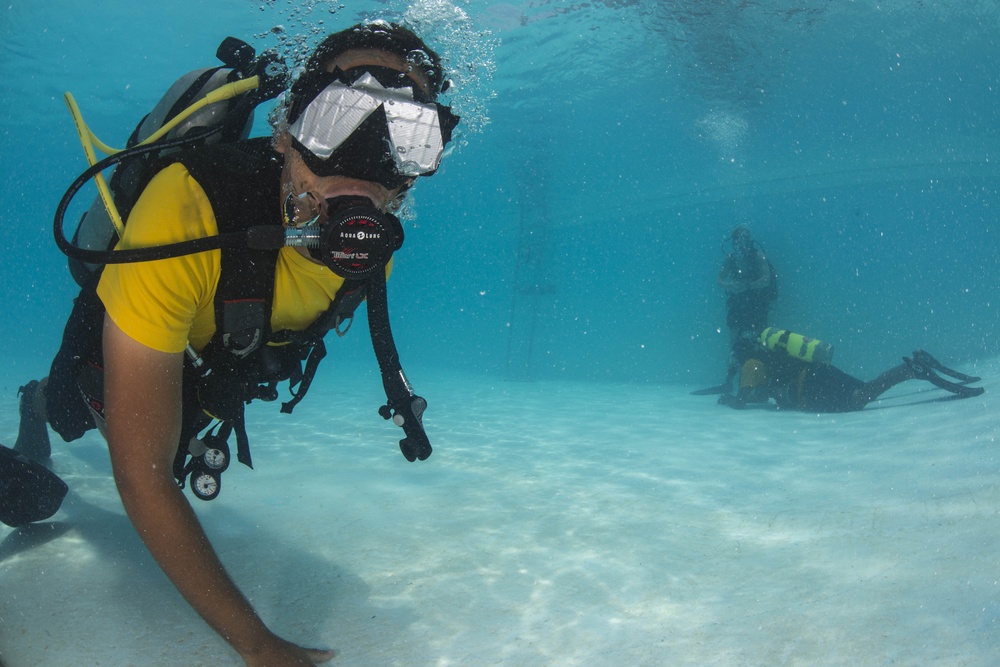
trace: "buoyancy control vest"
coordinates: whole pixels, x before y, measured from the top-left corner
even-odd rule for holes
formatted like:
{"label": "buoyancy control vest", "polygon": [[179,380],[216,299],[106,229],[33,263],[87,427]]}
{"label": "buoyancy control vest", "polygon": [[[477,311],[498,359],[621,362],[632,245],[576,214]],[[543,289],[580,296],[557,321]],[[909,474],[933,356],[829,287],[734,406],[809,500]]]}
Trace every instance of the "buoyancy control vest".
{"label": "buoyancy control vest", "polygon": [[[184,373],[181,435],[172,470],[182,488],[190,475],[192,490],[198,498],[212,500],[221,491],[221,474],[229,465],[228,435],[236,435],[237,460],[253,468],[244,416],[245,406],[254,400],[272,401],[278,398],[277,384],[287,380],[293,397],[282,405],[282,412],[289,413],[303,399],[326,352],[324,337],[331,329],[345,335],[357,307],[365,298],[365,282],[345,280],[326,312],[304,331],[271,331],[270,322],[279,249],[221,248],[220,272],[214,304],[216,332],[200,354],[189,347]],[[215,215],[220,234],[239,232],[255,226],[282,225],[275,214],[282,166],[267,137],[191,150],[168,157],[151,169],[154,174],[171,163],[180,162],[203,189]],[[80,378],[82,391],[98,414],[103,411],[103,374],[85,371],[103,368],[98,339],[82,346],[90,351]],[[95,295],[96,274],[80,298],[96,305],[86,311],[89,322],[75,328],[99,339],[105,310]],[[150,176],[138,185],[143,188]]]}
{"label": "buoyancy control vest", "polygon": [[[210,446],[202,453],[189,451],[190,438],[183,438],[173,468],[180,485],[190,473],[194,493],[207,500],[219,495],[221,471],[205,463],[213,457],[228,459],[227,433],[236,432],[237,460],[251,468],[252,464],[244,417],[244,406],[254,400],[274,401],[278,396],[277,383],[288,380],[294,397],[283,405],[282,412],[290,413],[308,390],[320,360],[326,355],[324,335],[348,322],[364,297],[363,284],[346,280],[326,313],[304,332],[271,331],[270,323],[278,249],[222,247],[219,281],[214,302],[216,333],[200,355],[189,348],[186,390],[195,392],[187,404],[222,422],[222,428],[209,434]],[[167,158],[166,163],[180,162],[201,186],[212,207],[220,234],[239,232],[255,227],[282,225],[275,212],[279,196],[281,161],[266,137],[189,151]],[[198,414],[185,416],[186,436],[195,436],[204,419]]]}

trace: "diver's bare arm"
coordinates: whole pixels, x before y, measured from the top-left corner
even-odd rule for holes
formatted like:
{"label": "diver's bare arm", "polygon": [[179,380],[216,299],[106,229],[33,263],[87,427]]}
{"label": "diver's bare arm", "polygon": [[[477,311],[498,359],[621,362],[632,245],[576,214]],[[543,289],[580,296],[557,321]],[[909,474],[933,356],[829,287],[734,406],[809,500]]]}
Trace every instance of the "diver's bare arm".
{"label": "diver's bare arm", "polygon": [[278,640],[266,627],[226,573],[188,502],[173,479],[172,465],[179,438],[181,418],[181,390],[183,355],[155,351],[133,340],[106,317],[104,332],[105,394],[109,447],[115,480],[126,512],[147,547],[164,572],[192,607],[228,642],[245,658],[266,650]]}

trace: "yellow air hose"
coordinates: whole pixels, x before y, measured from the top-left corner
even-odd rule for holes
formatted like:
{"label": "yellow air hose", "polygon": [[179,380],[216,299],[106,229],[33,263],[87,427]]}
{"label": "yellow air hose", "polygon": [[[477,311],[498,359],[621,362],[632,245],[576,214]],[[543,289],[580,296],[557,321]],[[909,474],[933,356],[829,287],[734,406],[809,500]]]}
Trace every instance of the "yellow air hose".
{"label": "yellow air hose", "polygon": [[[222,85],[188,107],[150,136],[137,145],[147,145],[157,141],[193,114],[208,105],[233,98],[258,87],[260,77],[255,76]],[[110,147],[99,139],[88,127],[72,94],[66,91],[64,98],[73,119],[88,164],[92,166],[98,162],[95,147],[103,153],[110,156],[124,150]],[[99,194],[119,237],[123,236],[124,224],[114,203],[112,195],[103,174],[97,174],[95,179]]]}

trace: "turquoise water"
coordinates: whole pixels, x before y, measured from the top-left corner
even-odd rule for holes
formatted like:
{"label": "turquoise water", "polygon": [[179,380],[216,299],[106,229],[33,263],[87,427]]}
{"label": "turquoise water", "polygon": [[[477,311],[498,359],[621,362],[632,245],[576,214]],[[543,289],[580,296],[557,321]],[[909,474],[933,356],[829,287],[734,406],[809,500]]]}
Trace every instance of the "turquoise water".
{"label": "turquoise water", "polygon": [[[389,297],[410,359],[508,377],[596,379],[631,382],[709,381],[724,360],[723,301],[714,284],[725,234],[736,222],[748,222],[779,271],[782,294],[772,320],[835,344],[840,364],[862,376],[872,375],[917,345],[966,361],[997,354],[997,134],[997,3],[802,3],[602,2],[458,3],[468,19],[456,27],[450,5],[429,1],[420,14],[448,18],[427,29],[456,64],[477,74],[458,109],[475,126],[439,173],[415,191],[416,228],[411,228]],[[108,1],[91,7],[57,0],[45,3],[9,2],[3,10],[2,140],[4,225],[11,233],[0,297],[7,306],[6,346],[49,357],[71,293],[48,231],[57,198],[85,164],[60,95],[72,90],[97,135],[118,145],[171,81],[186,70],[213,64],[217,42],[230,33],[267,47],[280,44],[271,27],[314,41],[312,16],[332,30],[373,12],[396,17],[407,9],[404,3],[296,3],[236,1],[142,7]]]}
{"label": "turquoise water", "polygon": [[[458,72],[451,101],[467,129],[439,173],[417,186],[388,295],[399,353],[419,393],[427,397],[434,458],[411,467],[394,451],[395,433],[373,414],[380,398],[363,326],[333,344],[312,397],[277,436],[271,411],[257,416],[261,443],[286,440],[268,469],[235,473],[222,499],[198,510],[222,537],[228,560],[301,641],[337,645],[344,664],[996,664],[998,535],[990,520],[1000,508],[993,373],[1000,350],[1000,243],[999,2],[640,2],[278,2],[274,0],[154,3],[7,0],[0,9],[0,227],[7,244],[0,281],[3,357],[0,443],[14,442],[17,385],[46,373],[75,291],[51,236],[52,214],[63,191],[86,165],[61,94],[71,90],[97,136],[119,146],[176,76],[213,63],[217,42],[230,34],[293,57],[326,33],[367,17],[408,17]],[[99,628],[142,617],[136,637],[84,649],[88,664],[208,664],[233,655],[186,611],[127,530],[99,440],[90,436],[52,459],[75,491],[54,523],[58,537],[0,529],[0,555],[16,597],[0,602],[0,655],[11,664],[71,664],[58,633],[24,621],[74,610],[90,619],[69,644],[83,647]],[[728,413],[686,391],[721,381],[726,355],[724,299],[714,283],[726,234],[736,223],[748,223],[777,269],[781,291],[771,322],[833,343],[838,366],[868,380],[918,346],[986,378],[987,396],[956,404],[906,385],[893,404],[834,421],[813,416]],[[255,584],[239,530],[260,525],[267,545],[286,545],[328,598],[322,605],[288,576]],[[285,497],[287,479],[302,481],[301,503],[286,515],[252,511]],[[136,582],[105,572],[109,558],[154,590],[155,607],[130,602]],[[64,568],[68,558],[91,585],[66,572],[54,586],[35,572]],[[433,496],[424,514],[408,506],[402,488]],[[348,473],[312,473],[343,454]],[[180,634],[188,639],[183,660],[166,649]],[[403,525],[387,518],[384,507],[407,507]],[[312,450],[338,433],[334,456]],[[282,459],[300,447],[311,467]],[[418,550],[422,564],[411,561],[400,540]],[[24,595],[52,604],[24,607]]]}

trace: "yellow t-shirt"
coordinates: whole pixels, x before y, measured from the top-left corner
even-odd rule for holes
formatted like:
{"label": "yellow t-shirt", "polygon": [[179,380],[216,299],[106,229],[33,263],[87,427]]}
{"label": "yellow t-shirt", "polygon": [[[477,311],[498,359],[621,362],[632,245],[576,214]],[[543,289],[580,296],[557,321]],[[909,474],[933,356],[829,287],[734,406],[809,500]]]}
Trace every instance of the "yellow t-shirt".
{"label": "yellow t-shirt", "polygon": [[[214,305],[220,270],[221,251],[214,250],[164,260],[106,265],[97,290],[112,321],[130,337],[152,349],[169,353],[182,352],[189,342],[200,352],[216,331]],[[211,236],[218,233],[216,218],[204,191],[183,165],[176,163],[158,173],[143,192],[130,215],[118,249],[147,247]],[[304,330],[328,308],[343,280],[326,267],[310,261],[294,248],[284,247],[278,252],[271,320],[271,330]]]}

